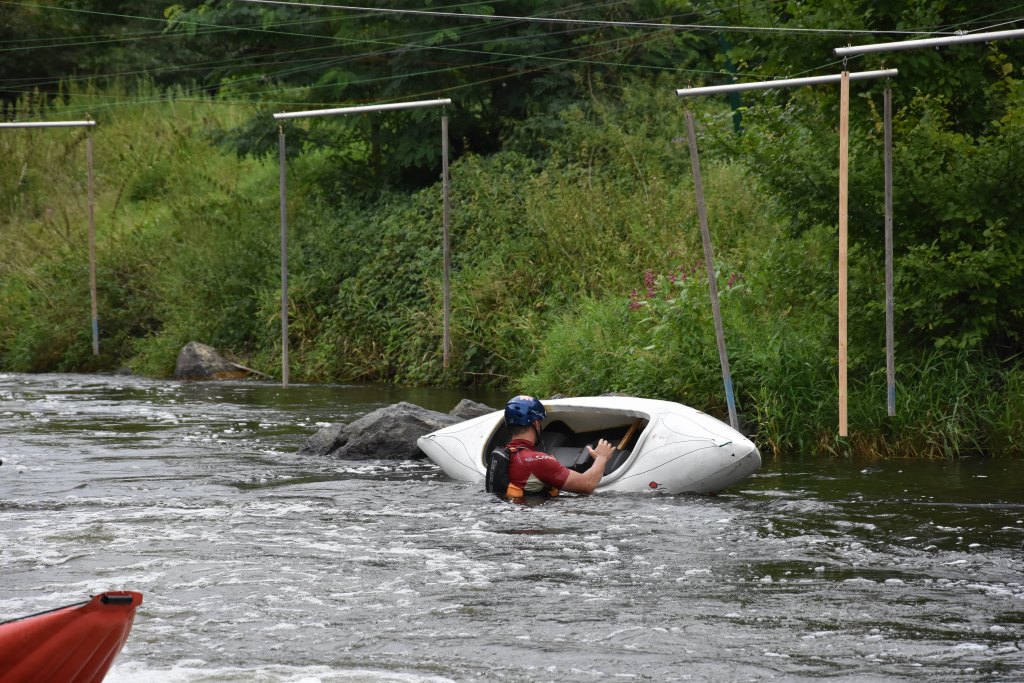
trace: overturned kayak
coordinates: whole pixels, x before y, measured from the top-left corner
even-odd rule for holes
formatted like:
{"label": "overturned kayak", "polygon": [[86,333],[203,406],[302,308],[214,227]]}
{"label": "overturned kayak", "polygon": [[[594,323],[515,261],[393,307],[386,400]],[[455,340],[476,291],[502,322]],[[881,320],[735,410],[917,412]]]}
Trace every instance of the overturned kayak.
{"label": "overturned kayak", "polygon": [[0,680],[4,683],[24,683],[45,681],[49,683],[97,683],[102,681],[129,636],[137,608],[142,602],[142,593],[118,591],[99,594],[88,601],[0,623]]}
{"label": "overturned kayak", "polygon": [[[737,484],[759,469],[761,462],[760,453],[752,442],[732,427],[706,414],[679,403],[631,397],[600,396],[556,399],[542,401],[547,414],[538,449],[553,455],[566,467],[586,459],[585,448],[603,438],[617,446],[596,491],[691,493],[713,494]],[[506,444],[509,438],[503,411],[496,411],[431,433],[417,439],[418,447],[450,477],[457,480],[483,482],[486,470],[485,459],[487,453]]]}

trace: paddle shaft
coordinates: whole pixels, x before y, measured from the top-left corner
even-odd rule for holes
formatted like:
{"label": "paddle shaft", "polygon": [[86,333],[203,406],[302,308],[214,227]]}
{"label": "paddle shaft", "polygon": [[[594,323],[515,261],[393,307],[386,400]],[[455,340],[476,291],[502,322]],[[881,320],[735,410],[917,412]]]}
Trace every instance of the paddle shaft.
{"label": "paddle shaft", "polygon": [[643,421],[643,418],[638,418],[630,427],[616,448],[616,450],[620,451],[624,449]]}

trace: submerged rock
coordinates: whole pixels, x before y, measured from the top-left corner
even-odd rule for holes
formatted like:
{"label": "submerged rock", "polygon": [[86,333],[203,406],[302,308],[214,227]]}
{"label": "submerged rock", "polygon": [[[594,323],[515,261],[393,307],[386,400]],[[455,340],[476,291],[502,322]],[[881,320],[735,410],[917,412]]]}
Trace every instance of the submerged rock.
{"label": "submerged rock", "polygon": [[303,447],[299,449],[298,453],[304,455],[329,455],[341,444],[345,442],[344,431],[346,427],[345,423],[334,423],[322,428],[310,437],[307,440]]}
{"label": "submerged rock", "polygon": [[484,404],[467,399],[463,399],[449,413],[449,415],[465,420],[470,419],[494,412],[497,410]]}
{"label": "submerged rock", "polygon": [[375,410],[347,425],[340,423],[331,424],[314,434],[300,450],[300,454],[326,455],[348,459],[409,459],[422,458],[423,454],[415,444],[419,437],[463,420],[447,414],[429,410],[407,402],[401,402]]}
{"label": "submerged rock", "polygon": [[207,380],[240,379],[245,377],[247,373],[237,365],[225,359],[211,346],[195,341],[191,341],[182,348],[178,355],[174,375],[175,379],[196,380]]}

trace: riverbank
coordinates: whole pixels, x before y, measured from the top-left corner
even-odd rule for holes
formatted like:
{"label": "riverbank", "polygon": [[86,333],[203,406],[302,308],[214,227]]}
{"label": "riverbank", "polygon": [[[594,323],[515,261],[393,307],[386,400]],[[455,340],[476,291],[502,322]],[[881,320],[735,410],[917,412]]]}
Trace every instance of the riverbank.
{"label": "riverbank", "polygon": [[[451,358],[444,368],[440,185],[372,197],[348,196],[333,182],[329,153],[315,150],[289,160],[289,366],[292,383],[385,382],[401,386],[490,387],[509,393],[587,395],[617,392],[682,402],[724,419],[727,414],[686,153],[666,144],[678,131],[673,92],[663,82],[635,82],[623,96],[631,107],[612,102],[569,108],[550,121],[558,128],[543,152],[527,155],[516,139],[492,156],[465,155],[453,162],[451,193]],[[16,248],[0,256],[0,369],[31,372],[129,370],[147,377],[170,377],[178,350],[193,338],[210,344],[247,366],[279,377],[282,362],[277,158],[235,155],[209,134],[243,125],[251,105],[224,98],[191,98],[180,92],[118,94],[131,107],[99,116],[95,139],[99,355],[92,355],[83,192],[84,138],[69,132],[0,137],[7,183],[19,187],[4,226]],[[717,282],[738,411],[766,457],[788,457],[826,453],[891,458],[1022,457],[1024,448],[1024,368],[1000,332],[990,345],[923,328],[917,278],[898,281],[899,326],[896,341],[896,416],[887,416],[881,273],[876,245],[867,240],[850,255],[849,439],[838,438],[836,237],[832,226],[802,220],[764,171],[754,171],[723,134],[727,111],[710,105],[697,111],[705,133],[704,185],[712,216]],[[78,112],[92,96],[72,89],[51,115]],[[860,153],[874,159],[879,150],[868,141]]]}

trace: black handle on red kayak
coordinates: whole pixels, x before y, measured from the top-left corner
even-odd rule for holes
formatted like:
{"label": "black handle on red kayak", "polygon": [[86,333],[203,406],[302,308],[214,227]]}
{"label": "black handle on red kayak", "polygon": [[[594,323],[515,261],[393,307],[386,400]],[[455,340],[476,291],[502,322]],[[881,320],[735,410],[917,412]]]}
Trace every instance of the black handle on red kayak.
{"label": "black handle on red kayak", "polygon": [[133,601],[133,595],[108,595],[110,594],[101,596],[101,602],[105,604],[111,604],[115,605],[122,604],[131,604]]}

